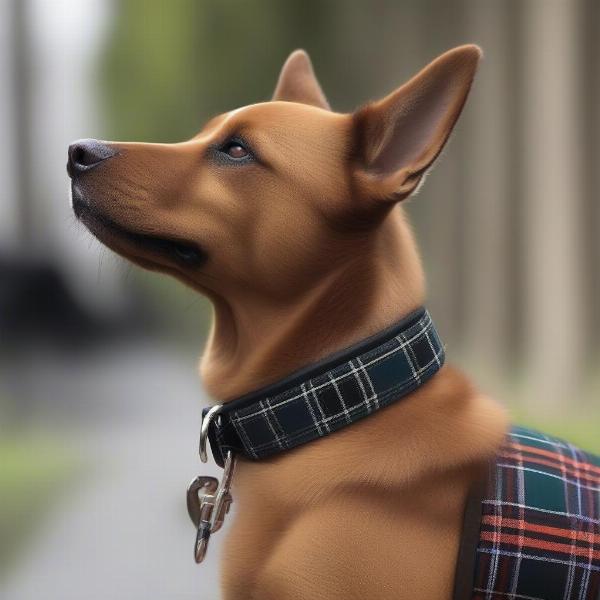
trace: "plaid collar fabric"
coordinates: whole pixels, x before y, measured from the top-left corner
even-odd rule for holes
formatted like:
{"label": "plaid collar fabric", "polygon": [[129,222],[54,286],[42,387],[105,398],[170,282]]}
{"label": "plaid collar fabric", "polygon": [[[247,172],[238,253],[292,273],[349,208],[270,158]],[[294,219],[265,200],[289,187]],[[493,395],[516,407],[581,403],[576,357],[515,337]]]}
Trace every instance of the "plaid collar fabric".
{"label": "plaid collar fabric", "polygon": [[312,366],[307,367],[272,385],[224,404],[210,424],[208,434],[215,461],[222,466],[228,450],[256,461],[322,437],[353,423],[386,406],[401,399],[431,378],[441,367],[444,361],[444,349],[427,309],[421,308],[393,326]]}

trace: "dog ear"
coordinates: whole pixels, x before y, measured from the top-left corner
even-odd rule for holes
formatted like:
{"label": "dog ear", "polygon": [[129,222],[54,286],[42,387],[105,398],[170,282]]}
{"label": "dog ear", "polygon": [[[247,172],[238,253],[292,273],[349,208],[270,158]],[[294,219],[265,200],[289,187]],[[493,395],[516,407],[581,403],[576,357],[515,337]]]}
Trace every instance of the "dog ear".
{"label": "dog ear", "polygon": [[353,115],[359,164],[355,173],[357,181],[371,197],[395,201],[402,200],[415,191],[426,173],[443,148],[459,116],[468,94],[482,53],[476,45],[466,45],[451,50],[440,56],[405,84],[383,99],[360,109]]}
{"label": "dog ear", "polygon": [[298,49],[291,53],[282,68],[272,100],[295,102],[311,105],[328,110],[330,109],[329,105],[316,78],[309,56],[304,50]]}

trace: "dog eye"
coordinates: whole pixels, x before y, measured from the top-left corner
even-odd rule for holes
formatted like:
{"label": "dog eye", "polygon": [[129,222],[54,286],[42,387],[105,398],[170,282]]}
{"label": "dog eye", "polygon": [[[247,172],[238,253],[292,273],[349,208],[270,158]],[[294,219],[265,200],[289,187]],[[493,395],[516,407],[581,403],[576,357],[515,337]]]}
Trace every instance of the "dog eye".
{"label": "dog eye", "polygon": [[237,141],[230,141],[225,144],[221,150],[225,154],[234,159],[242,159],[249,156],[249,151],[245,148],[243,144]]}

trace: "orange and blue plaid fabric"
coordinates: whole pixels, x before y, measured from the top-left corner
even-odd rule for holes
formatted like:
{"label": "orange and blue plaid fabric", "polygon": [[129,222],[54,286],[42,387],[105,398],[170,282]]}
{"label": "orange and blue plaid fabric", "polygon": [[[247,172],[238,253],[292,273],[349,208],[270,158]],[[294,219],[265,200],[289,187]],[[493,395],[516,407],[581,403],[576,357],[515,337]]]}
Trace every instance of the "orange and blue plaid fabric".
{"label": "orange and blue plaid fabric", "polygon": [[600,600],[600,457],[589,454],[566,442],[528,429],[515,427],[510,431],[493,464],[486,492],[482,504],[482,517],[476,564],[473,600]]}

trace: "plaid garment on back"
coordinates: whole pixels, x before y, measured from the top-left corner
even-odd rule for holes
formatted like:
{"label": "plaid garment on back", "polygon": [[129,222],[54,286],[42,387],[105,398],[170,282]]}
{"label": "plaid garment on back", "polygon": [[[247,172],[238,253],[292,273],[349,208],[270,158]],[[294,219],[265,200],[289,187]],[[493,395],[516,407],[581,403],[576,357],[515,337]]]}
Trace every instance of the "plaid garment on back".
{"label": "plaid garment on back", "polygon": [[473,600],[521,599],[530,600],[600,600],[600,458],[584,452],[564,441],[527,429],[515,427],[510,431],[492,467],[486,493],[483,500],[481,526],[477,551]]}

